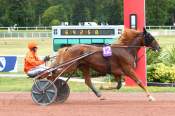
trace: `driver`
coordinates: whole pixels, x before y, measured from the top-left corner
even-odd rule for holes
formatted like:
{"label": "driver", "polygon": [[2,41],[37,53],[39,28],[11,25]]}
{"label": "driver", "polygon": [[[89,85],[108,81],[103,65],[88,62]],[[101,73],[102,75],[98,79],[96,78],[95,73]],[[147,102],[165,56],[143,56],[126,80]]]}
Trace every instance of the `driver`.
{"label": "driver", "polygon": [[44,65],[45,62],[50,60],[50,57],[48,56],[44,56],[46,57],[42,60],[38,58],[37,53],[38,46],[37,42],[33,41],[30,41],[28,44],[28,48],[29,50],[26,55],[24,61],[24,71],[28,76],[32,78],[36,76],[43,71],[49,68],[45,66]]}

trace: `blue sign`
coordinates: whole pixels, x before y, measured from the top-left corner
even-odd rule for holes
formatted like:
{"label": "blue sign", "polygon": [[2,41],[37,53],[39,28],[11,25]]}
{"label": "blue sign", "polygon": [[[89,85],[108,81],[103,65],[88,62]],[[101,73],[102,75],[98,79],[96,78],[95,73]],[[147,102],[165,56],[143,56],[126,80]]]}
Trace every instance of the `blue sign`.
{"label": "blue sign", "polygon": [[16,64],[17,60],[17,57],[15,56],[0,56],[0,72],[10,72],[15,70],[17,63]]}

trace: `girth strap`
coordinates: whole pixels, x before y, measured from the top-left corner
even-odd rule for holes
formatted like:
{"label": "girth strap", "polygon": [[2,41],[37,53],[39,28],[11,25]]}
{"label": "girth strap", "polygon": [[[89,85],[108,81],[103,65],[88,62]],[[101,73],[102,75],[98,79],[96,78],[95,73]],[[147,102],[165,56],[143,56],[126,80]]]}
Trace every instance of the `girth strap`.
{"label": "girth strap", "polygon": [[109,62],[110,57],[104,57],[107,68],[107,70],[106,70],[108,74],[111,74],[111,67],[110,60]]}

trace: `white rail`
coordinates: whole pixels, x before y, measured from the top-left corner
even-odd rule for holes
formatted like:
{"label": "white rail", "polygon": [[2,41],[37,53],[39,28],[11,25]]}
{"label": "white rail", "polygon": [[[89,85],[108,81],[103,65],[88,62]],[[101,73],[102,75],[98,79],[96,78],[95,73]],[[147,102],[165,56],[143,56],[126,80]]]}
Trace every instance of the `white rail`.
{"label": "white rail", "polygon": [[9,39],[21,39],[36,38],[51,38],[51,31],[49,32],[34,32],[36,31],[32,32],[21,32],[23,31],[17,32],[18,31],[12,32],[14,31],[8,32],[3,31],[1,32],[0,30],[0,38],[3,39],[1,38],[6,39],[6,38]]}
{"label": "white rail", "polygon": [[175,26],[146,26],[146,29],[153,30],[175,30]]}
{"label": "white rail", "polygon": [[[33,31],[31,30],[36,31],[51,31],[52,27],[50,26],[44,26],[40,27],[34,26],[36,27],[0,27],[0,31],[22,31],[20,30],[27,31]],[[162,29],[175,30],[175,26],[146,26],[147,29]]]}
{"label": "white rail", "polygon": [[0,31],[22,31],[20,30],[27,31],[32,31],[30,30],[37,31],[50,31],[51,29],[51,27],[50,26],[36,27],[38,26],[34,27],[0,27]]}
{"label": "white rail", "polygon": [[[50,31],[52,31],[50,26],[46,26],[44,27],[0,27],[0,39],[30,39],[35,38],[44,39],[51,38],[52,32]],[[146,26],[147,29],[152,33],[157,36],[157,35],[162,36],[168,35],[173,36],[175,35],[175,26]]]}

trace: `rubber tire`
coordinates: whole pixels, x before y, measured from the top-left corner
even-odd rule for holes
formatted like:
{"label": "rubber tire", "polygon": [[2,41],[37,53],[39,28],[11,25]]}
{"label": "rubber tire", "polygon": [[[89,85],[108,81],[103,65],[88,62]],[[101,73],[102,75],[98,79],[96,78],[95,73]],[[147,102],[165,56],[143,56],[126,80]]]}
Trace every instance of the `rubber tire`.
{"label": "rubber tire", "polygon": [[56,85],[57,89],[57,96],[55,102],[58,103],[64,103],[68,98],[70,94],[70,89],[68,85],[65,81],[61,79],[57,79],[54,84]]}

